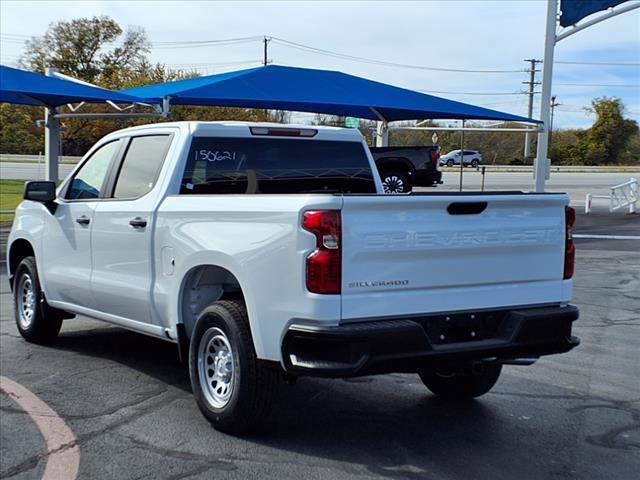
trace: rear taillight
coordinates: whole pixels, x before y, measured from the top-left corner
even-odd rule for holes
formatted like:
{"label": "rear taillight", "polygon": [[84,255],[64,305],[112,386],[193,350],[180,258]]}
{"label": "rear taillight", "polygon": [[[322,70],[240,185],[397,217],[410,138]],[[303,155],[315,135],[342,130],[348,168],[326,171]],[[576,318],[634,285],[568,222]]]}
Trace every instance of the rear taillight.
{"label": "rear taillight", "polygon": [[565,209],[565,247],[564,270],[564,279],[568,279],[572,278],[574,272],[575,258],[575,247],[572,235],[572,230],[575,224],[576,216],[574,208],[566,206]]}
{"label": "rear taillight", "polygon": [[440,156],[440,154],[438,150],[431,150],[430,153],[430,157],[431,163],[433,167],[437,167]]}
{"label": "rear taillight", "polygon": [[303,218],[302,225],[304,229],[313,233],[316,237],[316,249],[306,258],[306,285],[309,292],[323,294],[340,294],[341,290],[341,216],[339,210],[318,210],[305,212]]}

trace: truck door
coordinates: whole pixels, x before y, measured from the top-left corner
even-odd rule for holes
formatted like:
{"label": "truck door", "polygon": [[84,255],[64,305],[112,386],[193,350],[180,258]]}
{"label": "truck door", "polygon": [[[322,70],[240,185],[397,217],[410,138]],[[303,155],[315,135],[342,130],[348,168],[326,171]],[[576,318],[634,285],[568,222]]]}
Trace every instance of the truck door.
{"label": "truck door", "polygon": [[62,194],[54,214],[45,214],[41,261],[46,295],[48,300],[68,303],[93,309],[94,303],[90,286],[91,266],[91,247],[90,236],[93,226],[95,210],[103,193],[112,162],[119,154],[122,144],[119,139],[99,146],[74,174],[67,189]]}
{"label": "truck door", "polygon": [[97,207],[94,215],[95,219],[92,231],[92,250],[93,268],[91,284],[98,310],[102,312],[138,322],[151,323],[151,288],[154,276],[152,240],[153,236],[154,210],[160,194],[155,187],[172,138],[172,134],[154,134],[130,137],[125,152],[120,162],[113,171],[109,198],[102,201]]}

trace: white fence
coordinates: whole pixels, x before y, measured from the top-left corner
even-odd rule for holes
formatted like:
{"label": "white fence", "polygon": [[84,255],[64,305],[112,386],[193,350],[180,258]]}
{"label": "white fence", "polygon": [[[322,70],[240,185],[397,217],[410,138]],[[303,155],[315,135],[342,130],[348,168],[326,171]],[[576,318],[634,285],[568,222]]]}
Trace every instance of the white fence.
{"label": "white fence", "polygon": [[585,201],[585,212],[586,214],[590,213],[593,199],[605,199],[609,200],[609,212],[611,213],[628,207],[630,213],[635,213],[636,209],[636,205],[640,200],[640,191],[638,179],[632,178],[627,182],[617,185],[610,188],[610,195],[601,195],[587,194]]}

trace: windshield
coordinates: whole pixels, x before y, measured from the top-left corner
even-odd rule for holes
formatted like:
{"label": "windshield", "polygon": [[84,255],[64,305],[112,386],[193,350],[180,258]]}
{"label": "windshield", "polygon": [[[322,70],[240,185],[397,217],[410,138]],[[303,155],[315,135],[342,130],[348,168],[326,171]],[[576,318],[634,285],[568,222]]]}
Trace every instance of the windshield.
{"label": "windshield", "polygon": [[181,194],[271,194],[294,193],[376,193],[373,176],[365,149],[360,142],[323,141],[291,139],[195,137],[192,141],[188,160],[181,184]]}

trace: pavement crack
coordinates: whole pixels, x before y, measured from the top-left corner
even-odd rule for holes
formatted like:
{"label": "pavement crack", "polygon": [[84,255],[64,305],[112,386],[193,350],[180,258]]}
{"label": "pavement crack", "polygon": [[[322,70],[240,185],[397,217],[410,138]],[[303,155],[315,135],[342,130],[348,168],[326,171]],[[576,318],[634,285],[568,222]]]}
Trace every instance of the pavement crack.
{"label": "pavement crack", "polygon": [[5,479],[10,478],[15,476],[29,471],[37,467],[41,458],[45,455],[35,455],[26,459],[26,460],[3,471],[0,471],[0,478]]}
{"label": "pavement crack", "polygon": [[163,457],[167,457],[179,460],[183,460],[191,462],[199,462],[203,464],[202,469],[195,472],[184,472],[175,476],[165,478],[176,480],[194,475],[205,471],[211,468],[216,468],[217,470],[232,471],[237,469],[237,466],[232,462],[209,456],[161,447],[139,439],[129,435],[125,435],[121,434],[120,436],[126,439],[136,447],[155,453]]}
{"label": "pavement crack", "polygon": [[143,404],[157,397],[167,393],[168,390],[167,386],[150,392],[146,392],[143,397],[130,401],[120,403],[98,413],[90,414],[71,414],[63,416],[66,419],[93,419],[113,415],[122,410]]}

